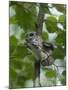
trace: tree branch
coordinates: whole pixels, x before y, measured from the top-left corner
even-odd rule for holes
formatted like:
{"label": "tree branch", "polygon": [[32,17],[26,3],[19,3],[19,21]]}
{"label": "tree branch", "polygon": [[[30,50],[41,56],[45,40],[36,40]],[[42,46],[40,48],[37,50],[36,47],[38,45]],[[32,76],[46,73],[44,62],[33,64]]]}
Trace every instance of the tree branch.
{"label": "tree branch", "polygon": [[37,21],[36,25],[37,33],[41,35],[42,34],[42,30],[44,18],[44,13],[42,9],[42,5],[44,4],[40,4],[39,8],[39,12]]}

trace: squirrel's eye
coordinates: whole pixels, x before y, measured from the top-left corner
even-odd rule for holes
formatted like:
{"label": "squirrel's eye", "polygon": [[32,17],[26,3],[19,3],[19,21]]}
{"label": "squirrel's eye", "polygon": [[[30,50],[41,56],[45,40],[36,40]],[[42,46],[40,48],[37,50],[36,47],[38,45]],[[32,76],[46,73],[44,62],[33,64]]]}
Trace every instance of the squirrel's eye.
{"label": "squirrel's eye", "polygon": [[32,36],[35,34],[31,33],[28,35]]}

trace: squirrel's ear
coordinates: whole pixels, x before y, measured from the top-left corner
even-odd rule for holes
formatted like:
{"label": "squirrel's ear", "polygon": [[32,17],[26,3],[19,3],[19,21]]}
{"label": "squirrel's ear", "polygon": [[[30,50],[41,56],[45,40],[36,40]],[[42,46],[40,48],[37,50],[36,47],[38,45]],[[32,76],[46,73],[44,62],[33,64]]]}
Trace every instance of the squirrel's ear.
{"label": "squirrel's ear", "polygon": [[44,42],[42,42],[44,48],[47,49],[54,50],[54,46],[50,43]]}

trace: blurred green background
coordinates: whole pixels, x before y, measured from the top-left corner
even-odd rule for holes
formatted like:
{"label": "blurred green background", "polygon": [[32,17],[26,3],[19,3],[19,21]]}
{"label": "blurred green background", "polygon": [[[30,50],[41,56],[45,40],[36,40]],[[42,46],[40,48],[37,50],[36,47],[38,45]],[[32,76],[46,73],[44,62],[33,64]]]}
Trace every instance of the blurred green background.
{"label": "blurred green background", "polygon": [[[30,31],[36,31],[35,23],[36,23],[38,17],[39,9],[39,4],[37,3],[22,2],[18,2],[10,1],[9,4],[9,25],[10,37],[9,35],[10,41],[10,58],[9,62],[10,64],[9,69],[10,67],[9,74],[9,88],[20,88],[29,87],[33,87],[33,80],[32,80],[34,76],[34,64],[35,58],[29,50],[24,46],[25,40],[25,34]],[[53,52],[54,63],[56,66],[53,65],[48,67],[49,68],[41,68],[41,72],[40,77],[42,87],[43,86],[53,86],[62,85],[66,85],[66,53],[66,5],[60,4],[45,4],[45,2],[42,6],[42,11],[45,13],[44,18],[42,32],[42,37],[44,41],[46,41],[50,42],[54,44],[55,48]],[[44,4],[44,8],[43,6]]]}

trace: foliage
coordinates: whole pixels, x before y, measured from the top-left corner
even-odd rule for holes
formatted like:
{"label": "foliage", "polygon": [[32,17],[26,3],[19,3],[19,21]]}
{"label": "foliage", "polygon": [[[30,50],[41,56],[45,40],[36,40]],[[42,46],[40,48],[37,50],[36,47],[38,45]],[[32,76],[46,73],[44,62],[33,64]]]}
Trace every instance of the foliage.
{"label": "foliage", "polygon": [[46,70],[46,75],[45,73],[46,77],[51,78],[56,77],[56,71],[52,70],[53,69],[50,69]]}
{"label": "foliage", "polygon": [[[31,50],[29,50],[24,46],[25,40],[25,36],[26,32],[32,31],[36,31],[36,27],[35,24],[37,20],[38,16],[37,14],[38,12],[37,6],[39,9],[39,5],[38,5],[35,3],[16,2],[10,1],[10,5],[9,8],[11,8],[15,11],[15,15],[9,17],[9,24],[12,25],[19,27],[20,27],[19,31],[17,28],[12,28],[10,32],[10,60],[9,59],[10,65],[10,71],[9,73],[10,77],[9,84],[9,88],[17,88],[26,87],[25,84],[27,81],[28,80],[32,80],[34,76],[35,72],[34,74],[34,66],[35,58],[30,51]],[[45,14],[48,14],[48,17],[42,22],[45,23],[46,29],[45,31],[42,31],[42,39],[49,42],[49,33],[56,33],[57,35],[57,36],[52,43],[56,46],[56,47],[53,52],[53,57],[56,61],[56,59],[60,59],[60,61],[64,60],[65,56],[65,47],[66,49],[65,45],[66,41],[65,42],[66,38],[66,31],[65,29],[66,25],[65,16],[66,18],[65,13],[65,8],[63,4],[61,5],[57,4],[53,4],[51,8],[55,7],[59,12],[62,12],[62,15],[56,16],[52,15],[49,9],[50,7],[49,8],[48,4],[43,4],[41,9],[41,11],[42,9]],[[62,72],[61,76],[57,75],[58,71],[54,70],[53,71],[53,67],[52,69],[43,69],[43,71],[45,71],[45,77],[50,78],[50,79],[54,77],[60,78],[59,79],[59,80],[61,83],[61,85],[65,85],[65,80],[66,82],[65,76],[66,78],[65,71]],[[58,22],[59,23],[63,26],[63,29],[62,30],[57,27]],[[15,33],[11,35],[12,30]],[[56,82],[55,80],[54,78],[54,82]],[[57,18],[58,16],[58,20]],[[64,68],[65,70],[65,67]]]}
{"label": "foliage", "polygon": [[57,21],[55,17],[53,16],[49,16],[45,22],[47,30],[51,33],[52,32],[56,32],[57,30]]}

